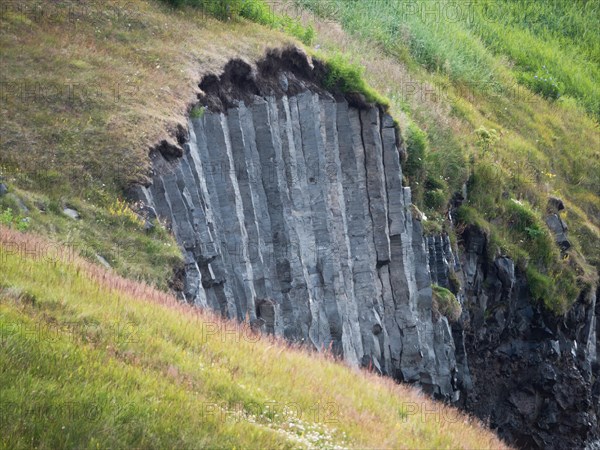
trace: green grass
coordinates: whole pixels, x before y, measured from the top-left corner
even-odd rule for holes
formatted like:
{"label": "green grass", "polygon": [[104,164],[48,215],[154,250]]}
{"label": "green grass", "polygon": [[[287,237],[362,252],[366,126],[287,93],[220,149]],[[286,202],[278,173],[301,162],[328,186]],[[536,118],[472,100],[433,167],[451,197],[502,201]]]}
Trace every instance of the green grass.
{"label": "green grass", "polygon": [[364,76],[365,68],[355,62],[351,61],[347,56],[341,53],[337,53],[331,55],[315,52],[315,56],[324,63],[326,71],[325,77],[323,81],[324,87],[332,92],[353,93],[359,93],[364,95],[366,101],[370,103],[375,103],[387,108],[390,100],[386,98],[368,84]]}
{"label": "green grass", "polygon": [[215,17],[223,21],[230,20],[236,20],[242,18],[282,31],[295,37],[307,45],[311,44],[315,35],[314,30],[311,26],[305,27],[300,22],[286,15],[279,15],[274,13],[267,3],[262,0],[162,0],[162,1],[175,7],[180,8],[185,6],[194,8],[198,8]]}
{"label": "green grass", "polygon": [[[99,256],[105,259],[116,272],[131,279],[149,283],[167,291],[174,276],[174,270],[183,264],[180,250],[173,237],[160,223],[154,222],[153,227],[145,231],[145,222],[138,217],[125,202],[117,200],[103,209],[78,198],[63,198],[56,200],[42,194],[37,194],[14,188],[9,184],[11,191],[8,195],[0,198],[0,224],[22,231],[27,231],[29,235],[38,234],[52,237],[55,242],[60,243],[71,256],[80,255],[96,263]],[[80,220],[74,220],[66,216],[63,212],[65,205],[76,209],[80,216]],[[28,209],[25,213],[23,206]]]}
{"label": "green grass", "polygon": [[[598,34],[600,27],[600,5],[596,2],[557,0],[545,2],[484,0],[480,2],[458,2],[447,0],[428,5],[426,0],[411,2],[380,1],[364,2],[328,1],[325,8],[320,0],[298,0],[300,4],[319,12],[336,11],[332,18],[340,21],[349,31],[381,43],[388,50],[404,56],[407,62],[415,62],[425,67],[428,71],[445,73],[454,82],[466,84],[477,89],[494,89],[512,78],[506,78],[509,72],[519,75],[551,73],[564,87],[564,93],[578,99],[591,114],[600,119],[600,78]],[[510,71],[497,59],[496,55],[507,56],[515,65]],[[529,78],[516,77],[530,87]]]}
{"label": "green grass", "polygon": [[[577,99],[591,115],[600,118],[600,50],[598,29],[600,29],[600,3],[593,1],[578,1],[556,0],[545,2],[518,1],[514,2],[500,2],[488,0],[477,4],[475,11],[478,19],[468,24],[471,31],[481,39],[492,52],[507,56],[515,63],[514,70],[518,75],[518,80],[536,92],[546,94],[547,83],[542,83],[538,80],[552,78],[560,88],[557,93],[561,95],[567,95]],[[552,99],[552,95],[544,95]]]}
{"label": "green grass", "polygon": [[326,356],[299,349],[277,339],[256,335],[247,326],[225,321],[183,305],[163,293],[122,278],[78,258],[56,259],[45,254],[48,242],[0,227],[0,332],[2,403],[0,442],[2,448],[228,448],[332,448],[336,446],[368,448],[505,448],[495,436],[457,411],[429,400],[412,388],[396,384],[391,380],[350,368]]}
{"label": "green grass", "polygon": [[[189,6],[202,9],[222,20],[234,20],[242,18],[279,30],[296,38],[306,45],[311,45],[315,38],[314,28],[310,25],[304,26],[300,21],[283,14],[279,14],[270,7],[268,3],[262,0],[162,0],[176,7]],[[389,107],[389,100],[374,89],[366,82],[364,75],[365,68],[349,59],[342,51],[334,54],[324,54],[316,51],[311,53],[323,63],[326,71],[323,81],[324,87],[333,92],[350,93],[361,93],[367,102],[380,104],[385,107]]]}

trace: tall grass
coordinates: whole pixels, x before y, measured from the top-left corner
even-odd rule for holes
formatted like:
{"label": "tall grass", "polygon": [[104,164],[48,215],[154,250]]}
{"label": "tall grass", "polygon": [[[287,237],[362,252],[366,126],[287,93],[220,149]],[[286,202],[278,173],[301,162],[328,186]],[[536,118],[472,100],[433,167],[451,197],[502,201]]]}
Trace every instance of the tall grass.
{"label": "tall grass", "polygon": [[[405,54],[401,48],[406,48],[412,59],[432,72],[446,73],[452,81],[477,89],[495,89],[514,79],[524,82],[527,87],[536,88],[524,74],[539,75],[545,67],[564,89],[563,94],[576,98],[593,117],[600,118],[600,49],[597,32],[600,27],[600,7],[597,2],[554,0],[546,2],[488,0],[480,2],[460,2],[443,0],[433,3],[423,0],[404,2],[385,0],[366,2],[349,2],[341,0],[328,0],[325,8],[321,0],[298,0],[299,4],[340,21],[350,32],[379,43],[392,53]],[[494,56],[499,55],[509,58],[516,65],[509,72]]]}
{"label": "tall grass", "polygon": [[534,91],[544,95],[544,91],[532,80],[553,77],[561,88],[559,94],[574,97],[584,106],[590,115],[600,120],[600,47],[597,30],[600,29],[600,5],[596,2],[553,0],[546,2],[517,1],[513,2],[485,1],[476,3],[476,20],[465,23],[486,45],[495,54],[506,55],[515,65],[513,70],[518,74],[517,78]]}
{"label": "tall grass", "polygon": [[217,18],[221,20],[234,20],[240,18],[244,18],[263,25],[280,30],[297,38],[307,45],[311,44],[314,38],[314,31],[311,26],[306,27],[302,26],[299,22],[285,15],[276,15],[264,0],[161,0],[176,7],[180,7],[187,6],[201,9]]}

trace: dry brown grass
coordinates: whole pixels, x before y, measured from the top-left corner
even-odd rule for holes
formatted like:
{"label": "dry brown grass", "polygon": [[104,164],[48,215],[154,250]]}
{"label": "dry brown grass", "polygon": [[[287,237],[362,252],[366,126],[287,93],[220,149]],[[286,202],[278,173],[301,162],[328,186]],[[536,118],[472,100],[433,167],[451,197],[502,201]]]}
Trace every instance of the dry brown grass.
{"label": "dry brown grass", "polygon": [[[287,44],[292,40],[280,33],[246,22],[219,22],[194,9],[172,10],[158,2],[136,0],[109,2],[95,0],[70,8],[58,4],[29,1],[9,3],[1,18],[0,37],[4,86],[0,125],[1,145],[0,164],[11,162],[29,174],[53,169],[70,177],[69,181],[81,183],[87,178],[111,182],[121,172],[126,179],[144,175],[148,168],[147,150],[163,139],[171,139],[178,126],[186,124],[186,113],[195,100],[202,74],[219,71],[230,58],[258,59],[268,48]],[[42,93],[55,93],[57,86],[65,91],[57,95],[20,95],[24,86],[41,86]],[[71,87],[76,93],[73,98],[67,92]]]}

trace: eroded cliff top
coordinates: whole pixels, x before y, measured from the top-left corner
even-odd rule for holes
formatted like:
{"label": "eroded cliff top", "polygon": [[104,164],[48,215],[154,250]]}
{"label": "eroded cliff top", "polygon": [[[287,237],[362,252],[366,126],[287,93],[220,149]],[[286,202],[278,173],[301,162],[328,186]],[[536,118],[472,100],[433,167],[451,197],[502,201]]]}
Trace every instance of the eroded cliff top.
{"label": "eroded cliff top", "polygon": [[331,97],[339,100],[346,99],[350,106],[365,109],[373,105],[359,92],[343,92],[336,86],[325,87],[326,79],[329,69],[324,62],[307,54],[303,49],[295,46],[289,46],[282,48],[269,49],[263,57],[254,64],[240,58],[234,58],[225,65],[221,74],[211,73],[203,77],[199,85],[202,92],[198,95],[200,105],[214,112],[223,112],[227,109],[236,106],[240,100],[250,105],[254,100],[255,96],[264,97],[274,96],[278,98],[284,95],[293,96],[308,90],[319,94],[324,97]]}

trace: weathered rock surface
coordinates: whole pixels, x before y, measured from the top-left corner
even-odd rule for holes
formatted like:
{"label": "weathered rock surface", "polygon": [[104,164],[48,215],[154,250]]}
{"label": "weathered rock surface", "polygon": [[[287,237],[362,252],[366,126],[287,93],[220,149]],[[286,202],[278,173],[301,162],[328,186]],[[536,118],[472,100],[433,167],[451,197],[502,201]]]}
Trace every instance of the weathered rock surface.
{"label": "weathered rock surface", "polygon": [[566,223],[562,220],[558,214],[551,214],[546,217],[546,223],[549,229],[551,230],[555,237],[556,242],[563,251],[568,249],[572,246],[567,237],[567,233],[568,229]]}
{"label": "weathered rock surface", "polygon": [[81,218],[80,217],[79,213],[75,210],[71,208],[65,207],[63,210],[63,214],[64,214],[68,217],[74,220],[78,220]]}
{"label": "weathered rock surface", "polygon": [[251,105],[243,102],[224,113],[209,113],[190,122],[190,140],[181,159],[169,162],[159,152],[153,156],[156,173],[152,187],[139,189],[142,197],[172,228],[186,255],[186,301],[204,307],[211,307],[234,319],[262,320],[264,330],[322,349],[330,349],[353,363],[365,365],[401,380],[420,383],[427,391],[449,399],[456,395],[452,377],[455,367],[452,332],[445,318],[431,322],[431,289],[426,250],[419,221],[413,220],[410,209],[410,190],[402,186],[397,139],[392,121],[375,107],[361,111],[349,107],[347,103],[307,91],[292,97],[257,97]]}
{"label": "weathered rock surface", "polygon": [[[599,382],[597,351],[598,340],[596,292],[581,296],[565,317],[558,317],[531,300],[525,276],[508,257],[500,257],[492,260],[487,253],[488,237],[475,227],[467,227],[462,236],[464,252],[461,256],[461,275],[464,285],[463,316],[455,331],[455,343],[463,339],[468,361],[468,368],[473,381],[467,385],[460,382],[464,372],[459,364],[459,385],[462,395],[459,404],[484,420],[508,441],[521,448],[571,449],[584,447],[586,443],[599,435],[600,402],[598,398]],[[457,351],[457,361],[462,361]]]}
{"label": "weathered rock surface", "polygon": [[[154,172],[152,185],[136,188],[135,198],[143,202],[144,218],[160,217],[173,231],[185,254],[184,300],[200,307],[213,309],[227,317],[249,321],[252,326],[319,350],[328,349],[353,364],[365,366],[399,380],[418,384],[435,397],[452,401],[488,422],[508,441],[523,448],[578,448],[598,438],[600,387],[597,356],[599,303],[594,294],[580,298],[565,318],[557,318],[530,301],[526,279],[509,257],[488,258],[486,235],[471,226],[463,231],[459,248],[453,248],[447,235],[424,238],[420,219],[412,214],[410,189],[402,186],[401,152],[405,151],[391,117],[359,98],[329,94],[317,82],[322,69],[296,50],[272,53],[255,67],[238,60],[230,62],[221,76],[209,75],[200,83],[206,114],[192,120],[173,146],[161,143],[152,154]],[[450,326],[446,318],[432,314],[432,282],[454,291],[464,310],[461,319]],[[564,249],[568,242],[566,225],[557,214],[565,207],[558,198],[548,208],[548,225]]]}
{"label": "weathered rock surface", "polygon": [[236,77],[251,85],[248,71],[240,62],[229,66],[236,73],[215,86],[205,80],[204,89],[215,90],[212,101],[221,111],[208,111],[201,117],[189,121],[189,138],[179,159],[158,150],[152,154],[155,174],[151,187],[139,187],[137,196],[172,228],[186,256],[185,300],[201,307],[210,307],[231,318],[246,319],[268,332],[320,349],[329,349],[354,364],[362,365],[404,381],[419,383],[425,390],[441,398],[456,399],[454,346],[450,327],[445,317],[432,320],[428,257],[420,223],[412,218],[410,189],[402,186],[399,140],[393,120],[376,106],[354,108],[343,98],[336,98],[312,86],[304,64],[288,60],[290,71],[275,75],[274,95],[256,95],[235,100],[227,86]]}

